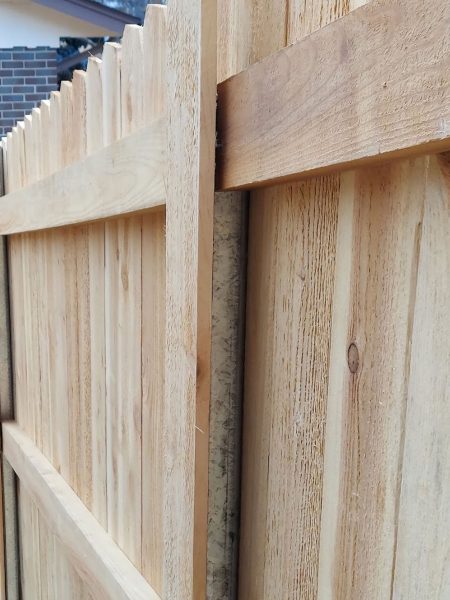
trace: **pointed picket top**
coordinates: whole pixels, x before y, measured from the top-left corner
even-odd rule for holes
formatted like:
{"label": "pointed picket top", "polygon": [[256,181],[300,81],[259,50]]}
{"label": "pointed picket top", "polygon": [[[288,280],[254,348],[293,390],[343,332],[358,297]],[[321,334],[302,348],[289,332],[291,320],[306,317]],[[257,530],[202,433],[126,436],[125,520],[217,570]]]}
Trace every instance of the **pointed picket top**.
{"label": "pointed picket top", "polygon": [[144,57],[143,40],[143,28],[136,25],[127,25],[124,30],[122,41],[121,89],[122,134],[122,136],[132,133],[144,125],[144,70],[143,61]]}
{"label": "pointed picket top", "polygon": [[150,4],[147,7],[143,30],[144,72],[144,116],[146,123],[148,123],[164,114],[166,110],[166,81],[165,77],[166,67],[167,37],[167,6]]}

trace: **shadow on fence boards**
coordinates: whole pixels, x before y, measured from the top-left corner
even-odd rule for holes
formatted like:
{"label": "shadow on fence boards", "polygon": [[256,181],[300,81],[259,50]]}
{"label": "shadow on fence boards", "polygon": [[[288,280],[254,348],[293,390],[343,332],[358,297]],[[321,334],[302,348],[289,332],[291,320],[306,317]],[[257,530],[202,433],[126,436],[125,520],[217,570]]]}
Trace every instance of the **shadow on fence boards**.
{"label": "shadow on fence boards", "polygon": [[91,58],[86,72],[78,71],[1,141],[4,194],[0,199],[0,230],[6,249],[0,263],[0,400],[3,450],[0,599],[128,600],[447,600],[450,596],[450,280],[450,70],[450,6],[437,0],[249,0],[172,0],[168,6],[149,5],[143,27],[127,25],[121,44],[106,43],[102,59]]}

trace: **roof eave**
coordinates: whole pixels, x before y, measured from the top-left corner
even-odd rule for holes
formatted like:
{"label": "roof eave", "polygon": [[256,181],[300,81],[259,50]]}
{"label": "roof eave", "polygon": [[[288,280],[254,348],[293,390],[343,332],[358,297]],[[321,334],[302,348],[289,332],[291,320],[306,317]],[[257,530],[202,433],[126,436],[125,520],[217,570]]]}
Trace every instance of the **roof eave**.
{"label": "roof eave", "polygon": [[129,23],[136,24],[142,24],[139,18],[115,9],[110,8],[92,0],[32,0],[36,3],[90,23],[120,35],[123,33],[124,26]]}

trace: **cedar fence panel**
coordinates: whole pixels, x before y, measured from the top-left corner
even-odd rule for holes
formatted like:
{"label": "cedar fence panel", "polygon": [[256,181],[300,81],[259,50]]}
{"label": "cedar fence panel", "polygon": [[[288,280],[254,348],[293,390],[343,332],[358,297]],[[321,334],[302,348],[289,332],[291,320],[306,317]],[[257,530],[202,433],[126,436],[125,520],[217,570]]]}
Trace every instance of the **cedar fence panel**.
{"label": "cedar fence panel", "polygon": [[[439,153],[450,149],[450,8],[437,0],[273,0],[172,0],[168,6],[149,5],[143,27],[126,26],[121,44],[106,43],[102,60],[94,58],[1,141],[6,196],[0,197],[0,235],[7,236],[0,315],[3,338],[0,360],[4,506],[0,598],[217,600],[362,600],[446,600],[450,595],[449,431],[450,177],[448,155]],[[9,273],[10,328],[8,333],[6,269]]]}

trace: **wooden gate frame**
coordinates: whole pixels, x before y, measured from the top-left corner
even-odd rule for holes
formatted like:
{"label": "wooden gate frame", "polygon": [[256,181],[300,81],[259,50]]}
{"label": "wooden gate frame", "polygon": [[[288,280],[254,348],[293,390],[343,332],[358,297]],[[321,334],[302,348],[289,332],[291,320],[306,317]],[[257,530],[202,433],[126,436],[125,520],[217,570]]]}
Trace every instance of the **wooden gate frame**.
{"label": "wooden gate frame", "polygon": [[[168,121],[161,121],[30,187],[4,196],[0,202],[0,234],[6,235],[112,217],[167,206],[167,337],[166,354],[164,523],[165,545],[164,598],[204,598],[206,582],[206,542],[212,257],[215,127],[216,65],[215,1],[204,0],[177,0],[176,9],[169,12]],[[396,158],[450,150],[450,53],[445,41],[450,25],[450,6],[435,0],[375,0],[324,29],[257,64],[219,86],[217,188],[222,189],[252,188]],[[92,585],[116,598],[158,597],[119,550],[89,518],[88,511],[71,496],[67,485],[15,424],[3,424],[4,455],[52,522],[58,521],[60,536],[74,554],[81,544],[90,560]],[[138,176],[126,195],[115,193],[115,174],[107,168],[122,155],[141,157]],[[81,202],[88,189],[103,190],[94,205]],[[378,62],[381,47],[387,60]],[[55,204],[54,197],[65,199]],[[324,68],[311,69],[317,63]]]}

